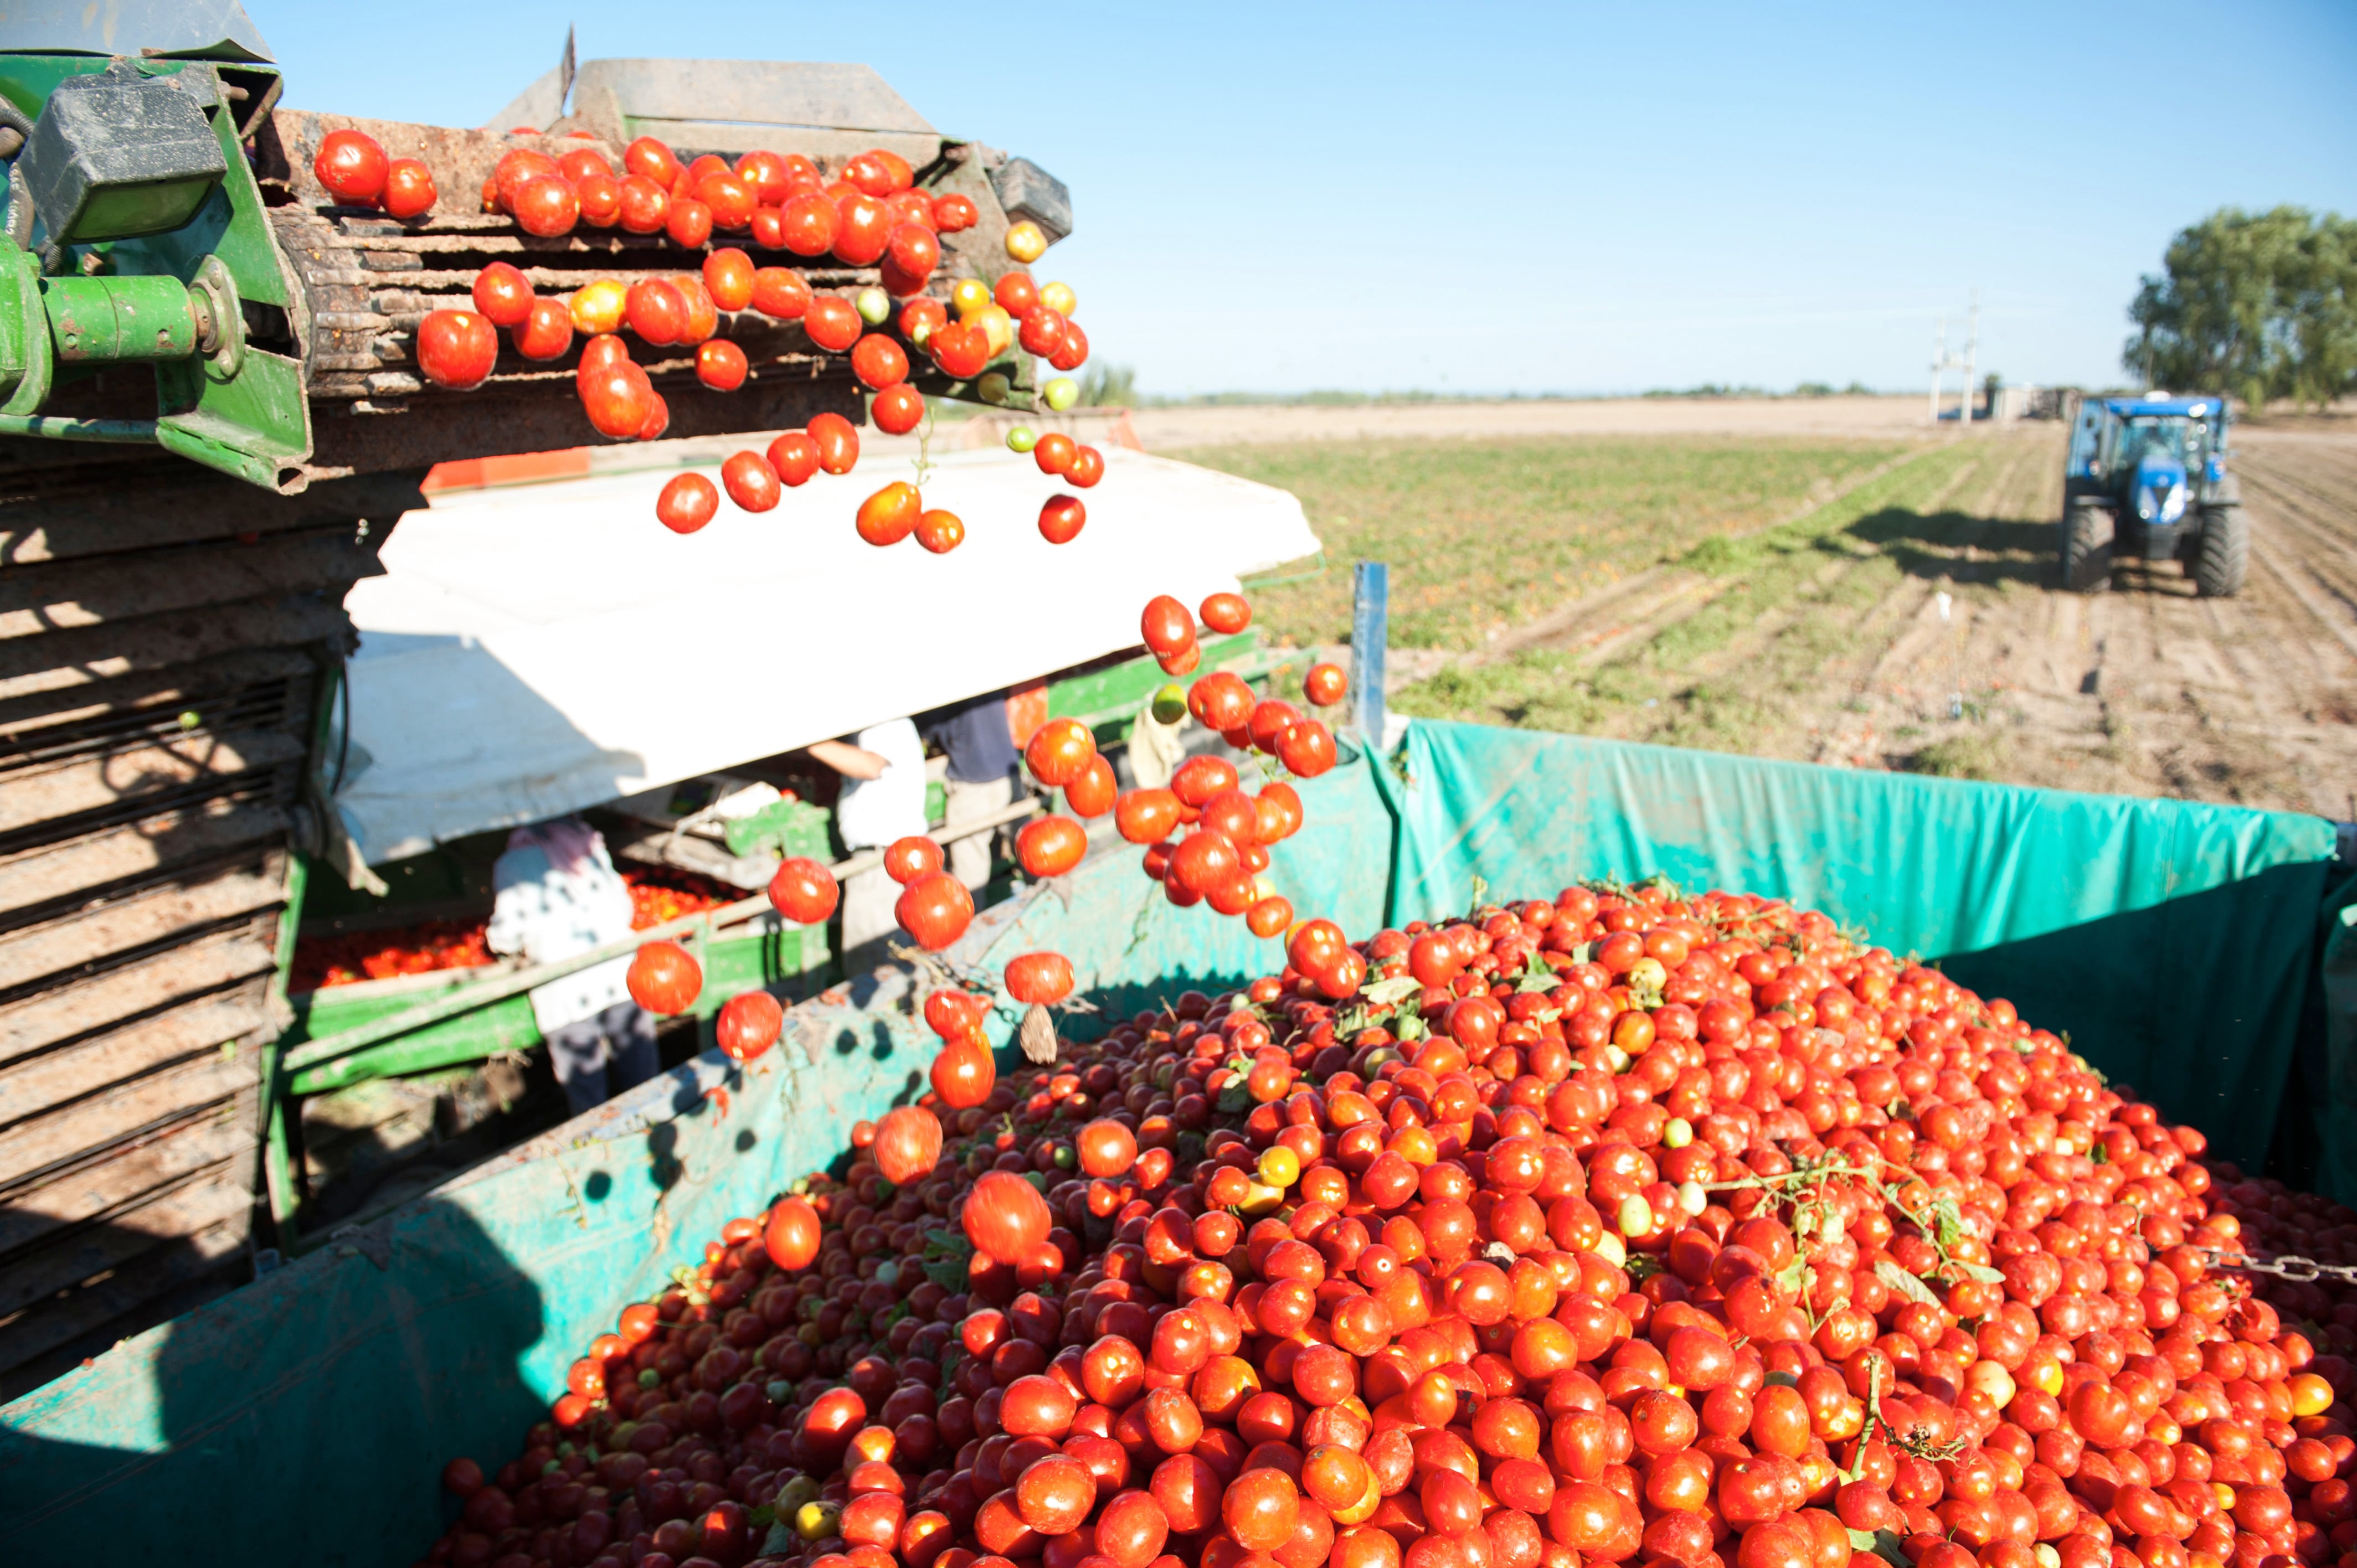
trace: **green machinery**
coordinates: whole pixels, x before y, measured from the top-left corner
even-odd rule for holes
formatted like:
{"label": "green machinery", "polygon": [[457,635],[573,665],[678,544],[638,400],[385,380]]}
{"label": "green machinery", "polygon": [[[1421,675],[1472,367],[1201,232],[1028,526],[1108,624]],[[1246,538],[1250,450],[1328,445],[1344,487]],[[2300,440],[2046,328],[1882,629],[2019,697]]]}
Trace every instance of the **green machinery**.
{"label": "green machinery", "polygon": [[[15,143],[0,267],[0,435],[154,445],[274,490],[310,452],[308,414],[300,359],[257,342],[249,317],[285,349],[289,287],[242,144],[243,125],[277,93],[275,70],[254,61],[226,68],[211,60],[0,54],[0,145]],[[98,386],[111,370],[142,366],[153,368],[153,415],[145,418],[98,411],[93,405],[124,402],[121,391]]]}

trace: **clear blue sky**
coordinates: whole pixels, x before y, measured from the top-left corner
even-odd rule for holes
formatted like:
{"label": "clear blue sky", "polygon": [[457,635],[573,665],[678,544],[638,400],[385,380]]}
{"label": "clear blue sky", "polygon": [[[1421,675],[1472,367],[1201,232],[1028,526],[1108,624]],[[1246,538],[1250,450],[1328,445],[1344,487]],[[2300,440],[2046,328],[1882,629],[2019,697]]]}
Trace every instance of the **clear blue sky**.
{"label": "clear blue sky", "polygon": [[[1039,268],[1073,285],[1097,356],[1137,368],[1141,392],[1356,390],[1613,392],[1714,381],[1786,387],[1803,380],[1922,387],[1933,318],[1982,289],[1982,364],[2017,381],[2116,380],[2126,303],[2175,231],[2218,206],[2291,203],[2357,215],[2357,7],[2344,3],[1909,5],[1014,5],[781,6],[410,0],[382,12],[345,0],[246,0],[302,107],[463,125],[480,124],[556,59],[568,21],[578,26],[580,57],[802,58],[868,62],[938,128],[1031,157],[1071,185],[1079,227]],[[436,48],[391,48],[394,14]]]}

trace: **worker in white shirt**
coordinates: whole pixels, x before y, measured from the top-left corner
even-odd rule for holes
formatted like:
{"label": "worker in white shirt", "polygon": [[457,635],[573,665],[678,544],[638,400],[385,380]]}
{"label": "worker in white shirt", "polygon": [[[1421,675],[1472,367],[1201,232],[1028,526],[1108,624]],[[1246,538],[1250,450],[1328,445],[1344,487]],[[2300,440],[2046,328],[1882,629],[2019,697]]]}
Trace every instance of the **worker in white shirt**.
{"label": "worker in white shirt", "polygon": [[[926,769],[922,742],[912,720],[904,716],[869,726],[844,739],[814,743],[809,754],[845,778],[836,809],[836,827],[847,852],[883,848],[900,838],[927,832]],[[897,929],[896,905],[901,890],[879,864],[842,882],[840,940],[846,972],[856,972],[885,961],[887,940]]]}
{"label": "worker in white shirt", "polygon": [[[633,928],[630,892],[614,867],[600,834],[576,816],[514,830],[493,869],[494,909],[485,940],[493,952],[520,956],[532,964],[553,963],[630,934]],[[548,1044],[553,1069],[576,1116],[656,1074],[659,1067],[653,1018],[628,994],[626,977],[633,955],[627,953],[536,987],[528,993],[537,1026]]]}

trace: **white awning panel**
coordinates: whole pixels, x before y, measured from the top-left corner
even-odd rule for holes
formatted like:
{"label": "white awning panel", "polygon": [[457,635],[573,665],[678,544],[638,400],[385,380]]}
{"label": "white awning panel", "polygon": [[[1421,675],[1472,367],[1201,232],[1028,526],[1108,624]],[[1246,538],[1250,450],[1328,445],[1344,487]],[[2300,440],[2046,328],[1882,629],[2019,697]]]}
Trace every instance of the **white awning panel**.
{"label": "white awning panel", "polygon": [[940,458],[924,499],[962,517],[968,535],[959,550],[936,558],[910,541],[879,551],[858,540],[852,520],[861,499],[911,469],[897,458],[871,457],[849,477],[819,476],[767,514],[747,515],[730,504],[700,533],[676,537],[654,521],[655,496],[676,468],[447,495],[401,521],[382,552],[386,575],[356,584],[346,603],[363,637],[350,669],[350,749],[339,800],[349,831],[372,863],[420,853],[440,840],[580,809],[1020,682],[1135,645],[1144,601],[1167,591],[1191,606],[1244,575],[1318,551],[1297,499],[1283,490],[1166,459],[1108,446],[1105,478],[1084,495],[1089,521],[1073,543],[1052,547],[1037,533],[1039,506],[1060,488],[1029,459],[1000,449]]}

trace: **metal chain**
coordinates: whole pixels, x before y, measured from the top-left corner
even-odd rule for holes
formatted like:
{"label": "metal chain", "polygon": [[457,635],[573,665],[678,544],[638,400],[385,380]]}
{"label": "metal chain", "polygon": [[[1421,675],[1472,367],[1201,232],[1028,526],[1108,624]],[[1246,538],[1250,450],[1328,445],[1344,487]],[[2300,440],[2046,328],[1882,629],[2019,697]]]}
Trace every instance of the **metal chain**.
{"label": "metal chain", "polygon": [[2342,1283],[2357,1283],[2357,1266],[2330,1264],[2297,1255],[2286,1255],[2266,1259],[2248,1258],[2231,1255],[2213,1249],[2199,1249],[2198,1253],[2205,1266],[2239,1272],[2268,1274],[2298,1283],[2309,1283],[2322,1279]]}

